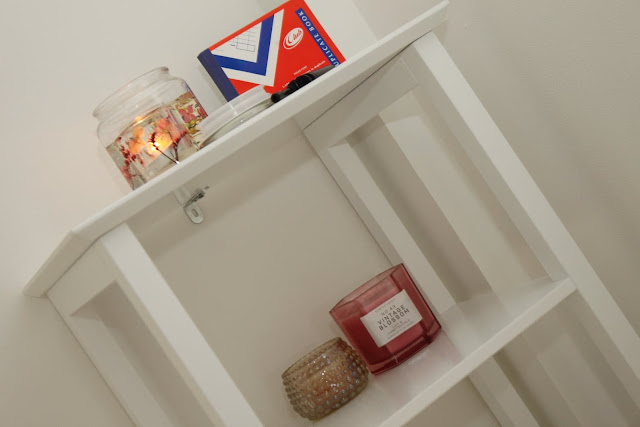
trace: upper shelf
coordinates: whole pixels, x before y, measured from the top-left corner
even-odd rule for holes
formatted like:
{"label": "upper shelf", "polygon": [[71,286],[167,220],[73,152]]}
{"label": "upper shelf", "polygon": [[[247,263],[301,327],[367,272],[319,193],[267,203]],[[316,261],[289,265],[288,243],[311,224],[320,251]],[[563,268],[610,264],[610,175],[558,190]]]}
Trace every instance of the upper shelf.
{"label": "upper shelf", "polygon": [[303,128],[307,126],[399,52],[444,21],[448,4],[446,0],[375,43],[332,71],[228,134],[162,175],[129,194],[71,230],[26,286],[25,292],[31,296],[43,296],[78,258],[100,237],[115,227],[125,222],[138,213],[209,169],[224,162],[234,154],[241,155],[241,150],[256,141],[263,135],[292,118]]}

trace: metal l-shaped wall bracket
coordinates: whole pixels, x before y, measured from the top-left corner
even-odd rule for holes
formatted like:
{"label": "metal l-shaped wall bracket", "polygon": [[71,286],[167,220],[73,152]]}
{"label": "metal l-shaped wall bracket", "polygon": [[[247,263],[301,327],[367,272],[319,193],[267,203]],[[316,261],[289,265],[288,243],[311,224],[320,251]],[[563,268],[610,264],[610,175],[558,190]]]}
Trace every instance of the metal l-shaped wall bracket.
{"label": "metal l-shaped wall bracket", "polygon": [[204,220],[204,214],[201,208],[195,203],[206,195],[206,190],[210,187],[205,187],[204,189],[198,188],[193,193],[183,186],[174,191],[174,195],[178,202],[182,207],[189,219],[195,224],[201,224]]}

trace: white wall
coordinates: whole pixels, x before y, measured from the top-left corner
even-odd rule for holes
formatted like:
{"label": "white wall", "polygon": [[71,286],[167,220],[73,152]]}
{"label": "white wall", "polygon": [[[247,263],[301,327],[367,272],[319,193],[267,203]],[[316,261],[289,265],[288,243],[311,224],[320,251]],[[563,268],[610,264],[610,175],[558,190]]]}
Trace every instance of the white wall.
{"label": "white wall", "polygon": [[0,49],[3,53],[0,78],[0,124],[3,131],[2,146],[0,235],[0,425],[15,427],[65,426],[72,427],[100,426],[109,427],[131,426],[131,422],[47,300],[32,300],[21,295],[21,289],[69,228],[130,191],[95,135],[96,122],[91,115],[93,108],[121,85],[152,68],[166,64],[173,73],[186,79],[209,110],[221,102],[198,65],[196,55],[218,39],[260,14],[261,9],[254,0],[235,0],[232,8],[219,7],[223,2],[195,0],[189,2],[112,0],[108,2],[66,0],[57,2],[8,0],[2,3],[0,18]]}
{"label": "white wall", "polygon": [[[91,112],[94,106],[123,83],[156,66],[168,65],[173,73],[186,79],[209,111],[221,101],[194,59],[199,51],[260,13],[260,4],[253,0],[235,0],[232,8],[210,0],[193,0],[189,2],[112,0],[107,2],[8,0],[0,17],[0,42],[3,54],[0,88],[0,121],[4,135],[0,175],[4,202],[0,217],[0,424],[15,426],[125,426],[131,424],[47,301],[26,299],[19,291],[69,228],[129,191],[98,141]],[[640,104],[640,29],[634,20],[640,15],[640,4],[627,0],[614,3],[544,0],[533,2],[453,0],[448,23],[438,32],[458,64],[636,328],[640,331],[639,290],[635,283],[640,275],[640,170],[637,166]],[[368,19],[382,28],[407,19],[435,1],[403,0],[402,7],[384,0],[358,0]]]}

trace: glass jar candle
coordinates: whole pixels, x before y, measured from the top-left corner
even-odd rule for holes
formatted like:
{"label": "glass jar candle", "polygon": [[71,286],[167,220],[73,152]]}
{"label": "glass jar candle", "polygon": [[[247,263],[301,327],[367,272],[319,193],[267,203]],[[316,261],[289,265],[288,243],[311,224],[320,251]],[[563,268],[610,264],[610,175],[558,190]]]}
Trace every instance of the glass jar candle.
{"label": "glass jar candle", "polygon": [[93,113],[99,122],[98,129],[99,138],[131,187],[135,189],[194,153],[197,148],[196,139],[199,131],[196,125],[208,116],[185,81],[170,75],[167,67],[160,67],[140,76],[117,91],[98,106]]}
{"label": "glass jar candle", "polygon": [[361,355],[372,374],[379,374],[400,364],[432,342],[441,330],[440,325],[403,265],[398,265],[378,275],[345,297],[329,312],[353,346]]}

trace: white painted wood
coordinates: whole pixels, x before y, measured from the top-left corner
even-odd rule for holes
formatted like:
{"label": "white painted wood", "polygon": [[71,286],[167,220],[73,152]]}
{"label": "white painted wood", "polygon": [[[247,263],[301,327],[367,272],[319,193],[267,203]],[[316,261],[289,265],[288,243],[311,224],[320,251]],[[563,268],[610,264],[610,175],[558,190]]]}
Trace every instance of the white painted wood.
{"label": "white painted wood", "polygon": [[393,264],[403,263],[423,292],[430,305],[438,312],[443,313],[456,303],[451,295],[417,245],[369,173],[359,157],[347,142],[333,147],[319,154],[321,158],[358,213]]}
{"label": "white painted wood", "polygon": [[[455,303],[451,295],[394,211],[351,146],[347,143],[327,148],[319,154],[332,174],[393,264],[403,262],[437,313],[443,313]],[[520,397],[495,361],[492,360],[469,377],[476,386],[496,416],[503,425],[536,425],[534,418]],[[461,344],[454,335],[452,339],[457,346]],[[321,140],[321,145],[326,145],[326,140]],[[357,97],[362,95],[356,92]]]}
{"label": "white painted wood", "polygon": [[[571,408],[550,377],[550,373],[545,368],[537,357],[539,350],[532,346],[529,340],[525,340],[524,335],[529,334],[530,328],[522,335],[516,338],[495,357],[516,388],[523,395],[528,406],[538,421],[543,426],[556,425],[566,427],[581,427]],[[570,298],[578,293],[574,293]],[[531,327],[536,328],[536,324]]]}
{"label": "white painted wood", "polygon": [[171,422],[178,426],[215,427],[212,423],[191,391],[174,366],[135,310],[119,286],[110,286],[87,306],[92,308],[112,334],[132,365],[167,415]]}
{"label": "white painted wood", "polygon": [[[135,424],[141,427],[169,427],[173,425],[144,382],[140,377],[108,329],[96,314],[92,307],[81,308],[97,295],[95,291],[105,289],[114,280],[96,250],[89,250],[49,292],[48,296],[58,311],[118,399],[125,410]],[[80,292],[88,287],[92,292]]]}
{"label": "white painted wood", "polygon": [[[393,262],[397,262],[399,255],[411,271],[418,266],[424,266],[430,285],[440,290],[439,294],[444,295],[441,299],[452,303],[451,296],[428,263],[421,252],[367,172],[351,148],[345,145],[340,148],[329,148],[352,133],[390,104],[415,87],[415,80],[407,75],[408,71],[401,59],[394,59],[379,70],[303,131],[356,208],[382,247],[387,247],[386,253]],[[535,420],[520,397],[495,361],[491,360],[484,366],[472,374],[470,378],[477,387],[496,416],[503,425],[536,425]],[[424,182],[424,164],[411,163]],[[401,253],[412,255],[416,261],[413,268],[406,259],[400,256]],[[398,229],[402,232],[404,242],[393,243],[391,236],[398,236]],[[382,224],[376,221],[381,218],[391,219],[392,224]],[[365,194],[372,194],[379,208],[367,204],[373,199]],[[339,160],[335,158],[340,155],[337,150],[346,151]],[[378,209],[378,214],[372,213],[371,209]],[[408,133],[414,129],[403,129]],[[398,244],[405,249],[398,249]]]}
{"label": "white painted wood", "polygon": [[474,386],[481,395],[502,427],[538,427],[539,424],[509,380],[495,359],[491,358],[475,370],[470,376]]}
{"label": "white painted wood", "polygon": [[418,85],[412,74],[402,60],[392,59],[337,103],[319,118],[304,129],[305,136],[312,142],[315,149],[319,152],[324,150],[342,140],[359,128],[389,105]]}
{"label": "white painted wood", "polygon": [[[442,45],[434,34],[428,34],[408,47],[403,53],[402,57],[415,75],[425,96],[429,97],[433,102],[452,132],[459,140],[476,166],[505,208],[550,275],[557,279],[565,276],[566,272],[553,255],[547,242],[529,216],[530,205],[524,205],[512,191],[512,187],[532,180],[500,131],[466,82]],[[480,140],[499,141],[491,153],[484,153]],[[510,174],[508,181],[496,171],[500,169],[508,170]],[[530,204],[532,199],[526,199]],[[437,78],[433,73],[437,71]]]}
{"label": "white painted wood", "polygon": [[636,424],[628,419],[620,409],[617,401],[622,400],[623,396],[618,394],[624,390],[609,391],[596,369],[589,365],[588,355],[583,355],[580,348],[573,343],[575,339],[565,327],[566,323],[561,322],[557,312],[553,312],[543,319],[526,333],[526,338],[536,349],[536,358],[544,368],[555,388],[563,398],[569,408],[581,426],[623,426]]}
{"label": "white painted wood", "polygon": [[[90,302],[109,286],[119,286],[212,422],[230,426],[261,426],[261,422],[229,374],[229,367],[221,363],[126,222],[176,189],[206,172],[219,171],[232,160],[245,159],[264,135],[291,119],[303,128],[314,148],[392,263],[404,262],[436,313],[446,332],[424,351],[396,369],[372,379],[364,394],[319,425],[397,426],[406,423],[468,375],[502,425],[537,426],[537,422],[493,356],[516,337],[525,336],[525,330],[555,308],[577,289],[589,310],[580,314],[592,329],[591,336],[636,405],[640,402],[640,340],[435,36],[427,33],[445,18],[446,1],[359,54],[323,78],[316,81],[155,180],[73,229],[27,286],[26,293],[37,296],[47,293],[136,424],[144,426],[172,425],[170,419]],[[544,283],[498,285],[499,279],[487,266],[480,247],[467,238],[461,239],[494,290],[462,302],[456,302],[349,143],[349,135],[417,84],[435,105],[554,280]],[[538,357],[559,394],[582,424],[605,419],[600,407],[614,416],[613,423],[624,423],[626,415],[616,409],[614,395],[585,410],[589,400],[571,388],[577,372],[589,372],[589,365],[582,359],[572,371],[556,368],[566,355],[579,356],[565,341]],[[391,127],[391,131],[424,185],[442,202],[447,189],[434,181],[422,156],[426,154],[409,129]],[[473,224],[458,213],[453,197],[451,205],[439,205],[459,235],[474,235]],[[598,387],[598,375],[585,375],[584,385]],[[424,36],[399,55],[400,51],[420,36]],[[539,335],[531,343],[543,343],[545,337]],[[487,235],[479,233],[476,240],[482,241]]]}
{"label": "white painted wood", "polygon": [[489,359],[493,355],[537,320],[555,307],[576,289],[570,279],[558,282],[536,283],[500,293],[487,293],[455,305],[439,316],[443,326],[443,332],[432,344],[409,361],[393,370],[370,379],[369,385],[362,395],[328,418],[316,423],[320,426],[399,426],[405,424]]}
{"label": "white painted wood", "polygon": [[90,312],[84,312],[80,315],[73,316],[67,323],[74,334],[79,340],[100,371],[112,390],[135,424],[141,427],[170,427],[174,426],[162,407],[140,377],[137,371],[103,322],[99,319],[91,318]]}
{"label": "white painted wood", "polygon": [[298,123],[305,126],[325,112],[329,105],[337,101],[410,43],[433,29],[444,20],[449,1],[444,1],[361,52],[329,73],[231,132],[213,144],[185,160],[179,167],[175,167],[75,227],[26,286],[25,291],[30,296],[42,296],[79,257],[101,236],[202,173],[213,167],[219,166],[232,157],[244,155],[246,149],[259,142],[261,136],[283,124],[286,120],[298,118]]}
{"label": "white painted wood", "polygon": [[[502,268],[495,269],[488,265],[486,247],[499,233],[486,228],[486,224],[492,225],[490,218],[477,218],[478,210],[470,208],[468,201],[476,196],[458,191],[466,188],[454,179],[444,179],[439,175],[434,175],[434,164],[442,173],[448,163],[434,157],[433,150],[427,152],[423,139],[428,132],[424,129],[416,129],[404,122],[388,126],[392,135],[398,140],[400,147],[423,183],[430,191],[437,201],[442,201],[445,197],[447,203],[440,205],[453,226],[461,236],[463,242],[493,288],[500,288],[511,278],[521,275],[517,258],[510,259],[511,253],[506,251],[507,258],[501,258],[506,265]],[[389,89],[379,89],[378,85],[388,87],[391,83],[385,78],[393,73],[395,64],[391,61],[381,72],[382,76],[378,77],[376,73],[304,131],[315,147],[320,151],[352,132],[409,89],[411,84],[403,87],[396,93]],[[497,417],[503,425],[537,425],[535,419],[497,364],[493,360],[484,368],[472,374],[471,378]],[[363,168],[356,168],[352,165],[342,165],[339,175],[343,175],[358,169],[364,174]],[[355,193],[369,192],[370,188],[364,190],[360,186]],[[505,385],[503,394],[497,393],[501,384]],[[329,155],[334,154],[334,163],[337,150],[331,148]],[[549,364],[542,360],[545,369],[552,369]],[[531,344],[526,344],[528,351],[535,351]],[[468,212],[474,212],[474,218],[469,218]],[[451,174],[443,173],[450,178],[457,178]],[[494,386],[497,390],[489,390],[488,385]],[[369,184],[357,184],[366,186],[374,182],[368,179]],[[395,254],[390,253],[389,257],[394,260]],[[346,189],[344,193],[351,194],[351,190]],[[336,175],[337,182],[343,181]],[[363,202],[357,201],[353,205],[358,205]]]}
{"label": "white painted wood", "polygon": [[[496,360],[491,357],[468,376],[500,424],[504,426],[537,426],[538,424],[535,418]],[[488,293],[488,298],[496,302],[491,315],[496,316],[500,311],[504,315],[514,315],[524,310],[523,306],[515,308],[514,303],[524,290],[518,284],[513,287],[506,287],[502,289],[494,289],[493,293]],[[472,343],[475,332],[483,322],[479,316],[473,320],[477,323],[461,323],[454,326],[452,320],[445,317],[442,321],[443,328],[447,330],[456,327],[460,334],[452,336],[452,340],[458,348],[467,348]],[[571,282],[565,290],[560,291],[551,304],[558,304],[575,290],[575,286]],[[532,288],[546,285],[548,279],[539,279],[528,286]],[[539,316],[532,321],[529,326],[540,319],[552,309],[548,307],[543,311],[539,311]],[[483,297],[474,297],[477,302]],[[520,335],[527,333],[523,330]],[[462,302],[462,306],[468,303]],[[452,308],[450,312],[456,312]]]}
{"label": "white painted wood", "polygon": [[[464,177],[455,171],[456,166],[434,142],[430,131],[418,115],[396,119],[386,118],[382,115],[386,127],[422,184],[429,192],[445,216],[492,289],[498,290],[528,279],[517,256],[504,240],[498,225],[489,215],[476,194],[471,193],[471,189],[464,181]],[[492,359],[484,364],[469,376],[472,381],[502,426],[538,426],[537,422],[496,361]],[[408,100],[402,105],[408,110],[415,111],[420,107]],[[487,251],[486,247],[491,247],[492,251]],[[528,350],[534,351],[528,346]]]}
{"label": "white painted wood", "polygon": [[[469,178],[456,170],[455,159],[451,159],[434,141],[430,131],[418,115],[395,120],[388,120],[383,116],[386,128],[397,144],[406,159],[445,217],[490,286],[494,289],[512,285],[521,281],[530,279],[519,258],[516,248],[512,247],[501,229],[501,225],[488,208],[480,195],[473,193],[475,189],[464,181]],[[407,102],[406,108],[420,108],[415,102]]]}
{"label": "white painted wood", "polygon": [[625,361],[615,344],[612,340],[610,335],[604,328],[592,311],[587,307],[583,299],[579,297],[575,297],[568,300],[568,306],[570,309],[571,313],[560,313],[561,317],[565,318],[570,315],[573,315],[581,325],[583,329],[587,332],[619,379],[625,389],[638,408],[640,408],[640,382],[636,378],[630,366]]}
{"label": "white painted wood", "polygon": [[73,316],[73,314],[87,304],[108,286],[114,283],[113,275],[109,268],[108,263],[101,257],[101,253],[99,249],[95,247],[91,247],[64,275],[58,282],[56,286],[49,291],[48,296],[53,301],[54,297],[56,308],[65,316]]}
{"label": "white painted wood", "polygon": [[640,339],[541,192],[435,35],[430,33],[414,43],[403,54],[403,58],[412,70],[421,87],[435,103],[442,116],[476,165],[551,276],[557,278],[567,275],[573,279],[583,298],[607,331],[626,362],[633,369],[636,379],[640,379]]}
{"label": "white painted wood", "polygon": [[99,245],[113,264],[116,281],[180,374],[212,422],[217,425],[234,426],[261,426],[262,424],[219,360],[180,303],[135,236],[127,225],[121,225],[100,239]]}
{"label": "white painted wood", "polygon": [[78,234],[76,230],[70,230],[56,248],[40,267],[33,277],[25,287],[24,291],[27,295],[37,297],[43,297],[46,293],[67,270],[90,246],[92,242],[85,239]]}
{"label": "white painted wood", "polygon": [[[413,116],[394,121],[385,120],[386,127],[425,188],[427,189],[445,216],[492,289],[497,290],[510,286],[526,278],[517,256],[504,240],[498,224],[489,216],[489,212],[480,205],[475,194],[471,193],[462,176],[455,172],[455,166],[435,145],[431,139],[430,132],[419,117]],[[490,360],[477,369],[470,377],[473,383],[502,426],[538,426],[537,422],[498,364],[494,360]],[[528,351],[534,351],[530,345],[526,345]],[[491,247],[492,251],[487,251],[486,247]]]}
{"label": "white painted wood", "polygon": [[[452,174],[447,174],[445,159],[437,159],[438,153],[428,148],[429,142],[424,140],[428,133],[427,129],[416,129],[421,124],[402,122],[387,124],[388,129],[398,142],[406,157],[443,211],[492,287],[495,288],[505,284],[504,276],[508,276],[509,268],[517,265],[517,259],[508,259],[512,255],[507,251],[498,251],[505,256],[506,269],[493,269],[486,258],[483,244],[498,249],[503,243],[486,235],[492,223],[481,218],[482,211],[473,208],[473,199],[475,195],[465,194],[464,185],[460,185]],[[577,403],[576,397],[567,391],[566,383],[556,381],[558,360],[542,356],[537,358],[544,369],[555,383],[555,387],[576,414],[583,414],[589,410]],[[628,376],[628,366],[625,378],[625,364],[614,365],[619,368],[618,377],[626,380],[627,391],[635,392],[638,399],[636,379]],[[523,333],[524,341],[520,341],[518,345],[523,345],[526,351],[536,354],[537,343],[544,342],[539,339],[531,341],[528,333]],[[617,351],[607,347],[610,343],[605,343],[601,338],[600,348],[609,353]],[[587,367],[581,364],[582,372],[581,377],[586,378],[592,376]],[[609,416],[614,417],[620,414],[609,405]],[[483,382],[473,382],[480,389]],[[423,96],[433,95],[430,91]],[[598,401],[606,402],[604,397]],[[603,402],[601,410],[605,411]],[[473,215],[465,214],[473,211]],[[481,393],[485,396],[493,394]],[[498,411],[493,411],[498,417]],[[491,406],[490,400],[486,401]],[[578,369],[577,365],[572,368]]]}
{"label": "white painted wood", "polygon": [[391,266],[386,257],[303,136],[296,132],[295,137],[284,140],[277,150],[267,152],[214,181],[207,197],[200,202],[210,220],[201,227],[192,225],[171,202],[168,196],[160,205],[136,217],[130,225],[159,270],[263,423],[269,426],[304,426],[304,420],[291,409],[286,397],[280,376],[285,369],[316,346],[340,334],[340,330],[329,315],[329,310],[352,289]]}
{"label": "white painted wood", "polygon": [[159,274],[135,237],[126,226],[121,226],[104,237],[84,254],[47,294],[136,425],[153,427],[173,425],[131,363],[117,341],[89,303],[110,285],[120,286],[167,354],[213,423],[217,425],[240,426],[258,426],[262,425],[208,345]]}

